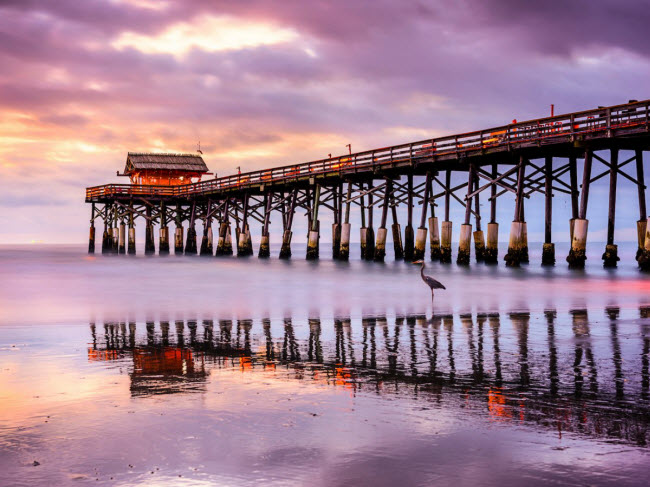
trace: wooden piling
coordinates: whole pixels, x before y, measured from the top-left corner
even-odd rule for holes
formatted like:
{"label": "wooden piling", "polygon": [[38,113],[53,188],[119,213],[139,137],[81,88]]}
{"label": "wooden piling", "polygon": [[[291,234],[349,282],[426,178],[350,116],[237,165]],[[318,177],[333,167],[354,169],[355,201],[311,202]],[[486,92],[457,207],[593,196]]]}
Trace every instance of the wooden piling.
{"label": "wooden piling", "polygon": [[136,240],[134,224],[134,216],[132,203],[129,208],[128,225],[128,244],[127,251],[128,255],[136,255]]}
{"label": "wooden piling", "polygon": [[451,263],[452,257],[451,241],[452,239],[452,222],[449,220],[450,216],[450,200],[451,178],[451,171],[447,169],[445,176],[445,217],[441,227],[441,250],[440,259],[441,263]]}
{"label": "wooden piling", "polygon": [[167,224],[167,210],[165,202],[161,202],[160,207],[160,218],[159,241],[159,255],[169,255],[169,230]]}
{"label": "wooden piling", "polygon": [[197,237],[195,223],[195,219],[196,205],[193,201],[191,209],[186,242],[185,249],[185,255],[197,255]]}
{"label": "wooden piling", "polygon": [[199,255],[204,256],[213,256],[213,236],[212,231],[211,200],[208,200],[206,210],[206,214],[203,221],[203,231],[201,244],[200,248]]}
{"label": "wooden piling", "polygon": [[91,221],[90,229],[89,232],[89,236],[88,253],[90,254],[94,254],[95,252],[95,230],[94,221]]}
{"label": "wooden piling", "polygon": [[386,225],[387,221],[388,209],[390,202],[390,197],[392,193],[392,181],[387,178],[385,189],[380,226],[377,233],[377,239],[375,247],[375,251],[374,260],[377,262],[384,262],[386,251],[386,244],[387,232]]}
{"label": "wooden piling", "polygon": [[120,222],[119,231],[118,254],[122,255],[126,254],[126,227],[124,222],[123,220]]}
{"label": "wooden piling", "polygon": [[154,255],[155,251],[154,234],[153,235],[154,227],[153,229],[152,211],[151,206],[147,205],[146,212],[145,242],[145,255]]}
{"label": "wooden piling", "polygon": [[373,222],[374,208],[373,202],[372,181],[368,182],[368,208],[367,206],[368,214],[368,223],[366,233],[366,241],[365,260],[372,261],[375,255],[375,235]]}
{"label": "wooden piling", "polygon": [[184,230],[182,224],[182,208],[180,204],[177,204],[176,208],[175,217],[175,222],[174,245],[174,251],[175,255],[182,255],[184,251]]}
{"label": "wooden piling", "polygon": [[468,197],[471,194],[474,183],[474,176],[475,168],[471,164],[468,171],[468,176],[467,191],[465,199],[465,213],[464,222],[461,227],[459,246],[457,261],[457,265],[469,265],[470,261],[472,227],[470,223],[472,204],[472,198]]}
{"label": "wooden piling", "polygon": [[270,257],[270,242],[269,229],[270,217],[273,195],[273,193],[267,192],[264,196],[264,208],[265,208],[263,225],[262,232],[258,254],[258,258],[266,258]]}
{"label": "wooden piling", "polygon": [[314,197],[312,214],[311,227],[308,236],[307,252],[306,256],[307,260],[317,260],[319,257],[319,227],[318,214],[320,203],[320,194],[321,188],[320,184],[316,184],[314,192]]}
{"label": "wooden piling", "polygon": [[588,148],[585,152],[582,189],[580,197],[579,218],[574,220],[573,228],[573,232],[570,252],[566,259],[570,268],[584,268],[586,259],[586,246],[588,223],[586,217],[591,175],[592,159],[592,152]]}
{"label": "wooden piling", "polygon": [[338,256],[338,260],[347,261],[349,258],[349,250],[351,230],[351,226],[349,222],[352,191],[352,183],[348,182],[346,199],[345,214],[345,219],[341,229],[341,235],[340,246]]}
{"label": "wooden piling", "polygon": [[553,158],[549,156],[545,158],[545,191],[545,240],[543,245],[542,258],[542,265],[547,266],[552,266],[556,264],[554,243],[552,241],[552,200],[553,196],[552,191],[552,170]]}
{"label": "wooden piling", "polygon": [[[486,247],[484,253],[484,262],[488,264],[498,264],[498,224],[496,221],[497,183],[492,182],[490,189],[490,221],[487,226],[487,238]],[[491,178],[493,182],[498,176],[498,164],[492,164]]]}
{"label": "wooden piling", "polygon": [[279,257],[281,259],[287,259],[291,257],[291,253],[292,225],[297,199],[297,189],[292,190],[292,194],[287,214],[285,219],[286,223],[283,233],[283,238],[280,252]]}
{"label": "wooden piling", "polygon": [[507,266],[518,267],[525,258],[526,236],[525,224],[523,220],[523,197],[526,162],[523,156],[520,156],[516,192],[514,218],[511,227],[508,252],[504,258]]}
{"label": "wooden piling", "polygon": [[[483,262],[485,255],[485,240],[481,225],[480,202],[479,193],[476,193],[474,197],[475,217],[476,229],[473,233],[475,253],[476,262]],[[474,191],[479,190],[479,178],[475,170],[474,175]]]}
{"label": "wooden piling", "polygon": [[250,233],[250,229],[248,223],[249,199],[250,198],[249,194],[245,194],[243,200],[243,205],[241,227],[238,237],[237,254],[238,257],[246,257],[252,255],[253,251]]}
{"label": "wooden piling", "polygon": [[637,180],[637,185],[639,208],[639,219],[637,223],[638,248],[636,254],[637,262],[639,258],[644,251],[645,245],[645,237],[647,225],[646,199],[645,192],[645,184],[643,162],[643,150],[635,150],[635,157]]}
{"label": "wooden piling", "polygon": [[398,221],[397,212],[397,205],[394,198],[394,194],[391,194],[390,199],[391,204],[392,224],[392,233],[394,253],[394,260],[402,260],[404,257],[404,255],[401,232],[401,227]]}
{"label": "wooden piling", "polygon": [[617,180],[618,170],[618,149],[611,149],[610,154],[610,173],[609,196],[608,219],[608,228],[606,249],[602,256],[603,263],[604,267],[609,268],[616,267],[619,260],[617,245],[614,244],[615,221],[616,203]]}
{"label": "wooden piling", "polygon": [[333,260],[337,260],[339,257],[341,237],[341,226],[342,184],[340,185],[336,184],[332,189],[333,199],[333,214],[334,220],[332,226],[332,256]]}
{"label": "wooden piling", "polygon": [[420,260],[424,259],[425,255],[427,231],[426,223],[427,221],[427,211],[429,206],[431,174],[428,171],[426,175],[420,224],[417,230],[415,245],[413,256],[413,260]]}
{"label": "wooden piling", "polygon": [[413,260],[414,248],[415,244],[414,239],[414,231],[412,223],[413,215],[413,174],[408,174],[407,179],[407,225],[405,229],[404,244],[404,260],[409,262]]}
{"label": "wooden piling", "polygon": [[360,201],[360,215],[361,219],[360,238],[360,254],[361,260],[365,260],[366,256],[367,242],[367,231],[365,215],[365,198],[363,194],[364,188],[362,182],[359,186],[359,191],[361,192]]}

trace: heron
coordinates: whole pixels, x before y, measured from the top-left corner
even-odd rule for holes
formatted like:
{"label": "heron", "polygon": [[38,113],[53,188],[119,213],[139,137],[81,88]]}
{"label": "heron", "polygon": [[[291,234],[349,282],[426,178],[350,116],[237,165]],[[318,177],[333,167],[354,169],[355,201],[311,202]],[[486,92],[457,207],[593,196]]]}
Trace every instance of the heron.
{"label": "heron", "polygon": [[433,307],[434,293],[434,289],[446,289],[444,285],[431,277],[424,274],[425,264],[424,260],[413,261],[413,264],[421,264],[421,277],[424,282],[430,287],[432,299],[432,305]]}

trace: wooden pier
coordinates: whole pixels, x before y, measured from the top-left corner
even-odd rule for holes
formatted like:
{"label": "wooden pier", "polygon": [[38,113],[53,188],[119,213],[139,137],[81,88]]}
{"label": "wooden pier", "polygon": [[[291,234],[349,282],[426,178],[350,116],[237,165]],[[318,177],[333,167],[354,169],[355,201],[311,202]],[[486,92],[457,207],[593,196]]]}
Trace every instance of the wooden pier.
{"label": "wooden pier", "polygon": [[[424,258],[428,245],[431,261],[452,262],[450,204],[460,204],[465,209],[455,261],[460,265],[469,265],[473,246],[476,261],[497,264],[499,232],[496,212],[498,197],[510,192],[516,197],[505,265],[516,266],[529,261],[525,206],[528,199],[539,196],[545,199],[545,236],[542,265],[555,265],[556,257],[551,228],[554,193],[570,194],[572,214],[570,225],[571,248],[566,260],[572,268],[585,267],[588,228],[587,207],[591,183],[609,176],[609,203],[607,241],[602,258],[605,267],[615,267],[619,259],[614,237],[617,183],[619,174],[638,188],[638,264],[641,269],[650,270],[650,227],[646,210],[643,153],[650,148],[650,99],[510,124],[472,132],[359,152],[306,163],[272,168],[186,184],[177,183],[200,178],[208,172],[196,160],[186,168],[177,165],[173,158],[201,158],[196,155],[167,155],[170,166],[148,166],[152,173],[147,177],[128,159],[125,175],[130,175],[132,184],[111,184],[86,188],[86,202],[92,204],[89,253],[95,252],[95,221],[103,221],[102,253],[135,253],[135,222],[142,219],[146,226],[145,254],[155,254],[154,225],[159,225],[159,254],[170,253],[168,224],[175,224],[174,249],[175,254],[228,255],[250,256],[254,251],[249,224],[257,222],[262,228],[258,257],[270,257],[269,229],[273,212],[281,216],[282,234],[280,258],[290,258],[293,222],[297,209],[305,210],[308,220],[307,259],[318,259],[321,231],[319,216],[325,211],[332,211],[332,254],[335,259],[348,260],[352,232],[350,218],[352,207],[359,211],[361,224],[359,231],[362,260],[384,261],[386,255],[387,237],[391,233],[395,259],[415,260]],[[487,195],[491,210],[485,235],[480,212],[480,197]],[[405,205],[407,218],[403,234],[396,208]],[[464,173],[464,183],[451,186],[452,172]],[[203,222],[201,241],[197,247],[196,221]],[[632,157],[621,161],[620,151],[631,151]],[[583,166],[582,181],[578,183],[578,163]],[[213,222],[217,228],[217,243],[213,242]],[[387,229],[389,212],[392,219],[391,232]],[[128,154],[132,156],[160,156],[155,154]],[[235,245],[231,235],[235,223]]]}

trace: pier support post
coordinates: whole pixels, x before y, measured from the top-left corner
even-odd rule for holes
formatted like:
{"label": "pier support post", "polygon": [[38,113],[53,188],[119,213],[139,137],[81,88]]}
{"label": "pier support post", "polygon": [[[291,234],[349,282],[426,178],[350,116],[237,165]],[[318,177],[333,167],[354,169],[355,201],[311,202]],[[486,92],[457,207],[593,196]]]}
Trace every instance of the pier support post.
{"label": "pier support post", "polygon": [[342,205],[342,184],[340,185],[334,185],[332,190],[333,196],[333,211],[334,221],[332,225],[332,259],[336,261],[339,257],[341,240],[341,227]]}
{"label": "pier support post", "polygon": [[369,261],[373,261],[375,254],[375,235],[373,221],[374,208],[373,201],[373,193],[371,192],[372,188],[372,180],[368,184],[369,195],[368,193],[368,223],[366,235],[366,246],[365,259]]}
{"label": "pier support post", "polygon": [[[490,198],[490,221],[487,226],[487,242],[484,254],[484,262],[490,264],[498,264],[498,224],[496,221],[497,188],[495,183],[492,183],[490,189],[491,193]],[[493,163],[491,177],[494,181],[498,176],[498,165]]]}
{"label": "pier support post", "polygon": [[460,233],[459,247],[457,259],[457,265],[469,265],[470,261],[472,227],[470,223],[472,204],[472,198],[468,197],[471,194],[474,183],[474,174],[475,170],[474,166],[470,165],[468,173],[467,193],[465,199],[465,217],[464,222],[461,226]]}
{"label": "pier support post", "polygon": [[602,256],[603,264],[605,268],[612,268],[617,266],[617,262],[621,260],[618,256],[618,249],[614,242],[615,223],[616,201],[618,166],[618,149],[615,148],[610,150],[610,166],[609,204],[608,213],[608,228],[606,249]]}
{"label": "pier support post", "polygon": [[377,234],[377,239],[375,249],[374,260],[377,262],[384,262],[386,253],[386,242],[387,232],[386,225],[388,212],[388,208],[390,203],[390,197],[392,193],[392,180],[387,179],[386,183],[382,209],[381,222]]}
{"label": "pier support post", "polygon": [[118,253],[122,255],[126,254],[126,227],[124,222],[123,220],[120,222],[119,231]]}
{"label": "pier support post", "polygon": [[[474,198],[475,213],[476,229],[473,233],[475,248],[475,257],[477,262],[484,262],[485,246],[485,238],[481,226],[480,203],[479,193],[477,193]],[[479,180],[478,175],[474,171],[474,190],[479,190]]]}
{"label": "pier support post", "polygon": [[182,224],[182,208],[180,204],[177,204],[176,210],[175,221],[174,247],[174,253],[177,255],[182,255],[184,250],[184,244],[183,246],[184,238],[184,230]]}
{"label": "pier support post", "polygon": [[554,243],[552,243],[552,200],[553,196],[552,191],[552,167],[553,159],[550,155],[545,158],[545,239],[542,252],[542,266],[552,266],[556,264]]}
{"label": "pier support post", "polygon": [[577,159],[575,155],[571,155],[569,158],[569,167],[571,194],[572,217],[569,222],[570,226],[570,241],[574,240],[573,239],[574,221],[579,218],[579,199],[580,195],[578,187],[577,176]]}
{"label": "pier support post", "polygon": [[427,211],[429,207],[429,203],[431,182],[431,176],[430,172],[427,172],[426,177],[423,198],[422,210],[421,215],[420,224],[417,230],[415,243],[415,247],[413,255],[413,260],[420,260],[424,259],[425,255],[427,232],[426,221],[427,223]]}
{"label": "pier support post", "polygon": [[450,216],[450,200],[451,178],[451,171],[447,169],[445,176],[445,218],[441,226],[441,246],[440,248],[441,252],[440,259],[441,263],[451,263],[452,259],[452,250],[451,246],[452,238],[452,222],[449,220]]}
{"label": "pier support post", "polygon": [[413,215],[413,174],[408,174],[407,179],[407,225],[405,229],[404,244],[404,260],[409,262],[413,260],[414,248],[414,231],[412,223]]}
{"label": "pier support post", "polygon": [[344,261],[349,260],[349,250],[351,230],[351,225],[349,222],[350,214],[350,210],[352,191],[352,183],[348,182],[346,201],[345,212],[345,219],[342,225],[341,230],[341,235],[340,246],[338,255],[338,259]]}
{"label": "pier support post", "polygon": [[439,261],[441,252],[440,247],[440,236],[438,218],[434,216],[428,217],[428,223],[430,239],[430,261]]}
{"label": "pier support post", "polygon": [[101,253],[106,255],[109,251],[110,243],[109,235],[108,218],[108,205],[105,205],[103,219],[104,227],[103,225],[102,242]]}
{"label": "pier support post", "polygon": [[266,258],[270,257],[270,244],[269,229],[270,217],[273,195],[274,194],[270,192],[266,192],[264,199],[265,207],[264,220],[262,232],[258,254],[258,258]]}
{"label": "pier support post", "polygon": [[279,256],[280,259],[287,259],[291,257],[291,248],[292,230],[291,232],[293,217],[295,212],[295,208],[297,199],[297,190],[293,190],[288,212],[285,221],[286,221],[283,236],[282,244]]}
{"label": "pier support post", "polygon": [[650,217],[646,223],[646,231],[645,235],[644,248],[639,257],[638,262],[640,269],[646,271],[650,270]]}
{"label": "pier support post", "polygon": [[637,177],[637,184],[639,207],[639,219],[637,223],[638,247],[636,254],[636,260],[638,261],[645,248],[645,238],[647,226],[646,200],[645,191],[645,184],[643,162],[643,154],[642,150],[636,150],[635,153]]}
{"label": "pier support post", "polygon": [[134,214],[132,204],[129,209],[128,224],[128,244],[127,251],[128,255],[136,255],[136,241],[134,223]]}
{"label": "pier support post", "polygon": [[525,262],[527,251],[527,243],[526,226],[522,217],[523,213],[523,198],[525,167],[525,161],[522,155],[519,162],[514,218],[511,227],[508,252],[504,258],[507,266],[518,267],[523,262]]}
{"label": "pier support post", "polygon": [[151,206],[148,205],[146,211],[146,216],[145,239],[145,255],[155,255],[154,231],[152,217],[152,213]]}
{"label": "pier support post", "polygon": [[118,254],[119,250],[119,238],[118,215],[118,209],[116,205],[114,208],[113,222],[112,237],[112,241],[111,254]]}
{"label": "pier support post", "polygon": [[[361,218],[360,239],[360,256],[361,260],[365,260],[366,256],[367,244],[367,232],[365,214],[365,197],[362,195],[360,198],[360,214]],[[363,195],[364,188],[363,183],[361,183],[359,189]]]}
{"label": "pier support post", "polygon": [[592,152],[588,148],[585,153],[582,189],[580,197],[579,218],[574,220],[570,253],[566,259],[570,268],[584,268],[586,259],[586,246],[588,223],[586,217],[591,175],[592,157]]}
{"label": "pier support post", "polygon": [[203,231],[201,244],[199,254],[201,256],[213,256],[213,236],[212,225],[211,206],[211,202],[212,201],[208,200],[205,217],[203,223]]}
{"label": "pier support post", "polygon": [[314,191],[313,211],[312,215],[311,226],[308,236],[308,241],[306,259],[309,260],[317,260],[319,257],[319,228],[318,213],[320,201],[320,192],[321,186],[317,184]]}
{"label": "pier support post", "polygon": [[231,228],[229,217],[229,200],[227,199],[224,203],[223,212],[221,215],[221,222],[219,226],[219,231],[216,251],[214,256],[233,255]]}
{"label": "pier support post", "polygon": [[237,256],[240,257],[248,256],[253,254],[252,243],[250,235],[250,229],[248,223],[248,217],[249,195],[245,194],[243,202],[243,207],[241,227],[238,237]]}
{"label": "pier support post", "polygon": [[185,248],[185,255],[197,255],[197,237],[195,223],[195,215],[196,209],[195,202],[193,202],[190,214],[190,218],[188,226],[187,238]]}
{"label": "pier support post", "polygon": [[167,209],[165,203],[161,203],[160,212],[161,217],[160,218],[159,243],[159,255],[169,255],[169,229],[167,225]]}
{"label": "pier support post", "polygon": [[91,215],[89,235],[88,254],[95,254],[95,227],[94,223],[95,215],[95,203],[92,203],[91,211]]}

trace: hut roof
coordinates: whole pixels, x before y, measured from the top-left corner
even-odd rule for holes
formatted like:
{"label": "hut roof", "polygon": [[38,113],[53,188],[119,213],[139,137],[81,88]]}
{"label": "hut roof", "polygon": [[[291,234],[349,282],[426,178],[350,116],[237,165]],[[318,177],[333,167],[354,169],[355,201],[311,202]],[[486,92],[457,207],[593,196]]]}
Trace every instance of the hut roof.
{"label": "hut roof", "polygon": [[196,154],[170,153],[135,153],[129,152],[128,154],[124,173],[128,174],[134,171],[147,170],[163,170],[182,171],[204,173],[208,172],[208,168],[200,155]]}

